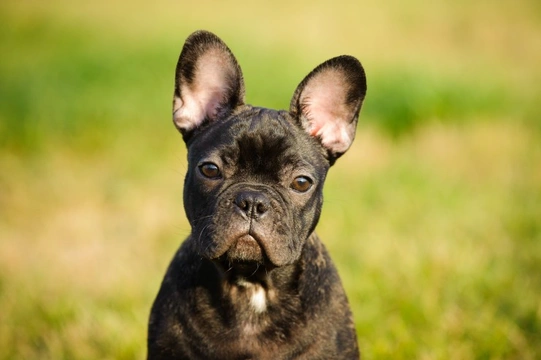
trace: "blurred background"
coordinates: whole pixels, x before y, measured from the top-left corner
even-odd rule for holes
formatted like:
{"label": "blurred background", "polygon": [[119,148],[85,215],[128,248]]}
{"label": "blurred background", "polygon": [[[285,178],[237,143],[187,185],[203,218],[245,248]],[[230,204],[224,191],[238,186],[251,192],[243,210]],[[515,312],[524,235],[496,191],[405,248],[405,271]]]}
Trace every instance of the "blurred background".
{"label": "blurred background", "polygon": [[214,31],[231,47],[244,71],[248,104],[285,109],[296,86],[308,72],[324,60],[344,53],[358,57],[366,68],[368,89],[355,144],[330,172],[325,193],[326,202],[318,230],[338,266],[353,309],[364,359],[541,359],[541,4],[538,0],[419,1],[377,0],[348,1],[130,1],[4,0],[0,4],[0,359],[144,359],[146,352],[146,326],[150,308],[170,259],[189,231],[182,205],[182,182],[186,166],[184,144],[170,121],[174,69],[184,40],[196,28]]}

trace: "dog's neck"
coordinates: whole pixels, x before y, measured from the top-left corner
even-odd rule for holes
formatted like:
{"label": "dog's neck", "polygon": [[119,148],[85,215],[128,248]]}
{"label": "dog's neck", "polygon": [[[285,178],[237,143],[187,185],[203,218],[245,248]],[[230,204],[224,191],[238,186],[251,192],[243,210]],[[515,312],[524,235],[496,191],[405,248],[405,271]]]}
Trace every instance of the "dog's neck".
{"label": "dog's neck", "polygon": [[202,260],[199,276],[199,285],[208,288],[210,294],[220,294],[216,299],[215,304],[227,314],[236,314],[237,320],[246,324],[256,324],[264,321],[273,305],[280,301],[277,294],[281,297],[290,292],[296,292],[295,286],[296,280],[300,271],[299,264],[288,265],[280,267],[269,267],[259,264],[230,264],[217,261]]}
{"label": "dog's neck", "polygon": [[273,302],[274,298],[274,289],[280,288],[289,287],[296,276],[298,265],[288,265],[280,267],[267,267],[263,265],[251,264],[253,265],[232,266],[224,270],[224,267],[216,266],[220,277],[221,287],[224,295],[228,294],[232,296],[243,294],[249,298],[249,303],[255,312],[260,313],[265,311],[269,302]]}

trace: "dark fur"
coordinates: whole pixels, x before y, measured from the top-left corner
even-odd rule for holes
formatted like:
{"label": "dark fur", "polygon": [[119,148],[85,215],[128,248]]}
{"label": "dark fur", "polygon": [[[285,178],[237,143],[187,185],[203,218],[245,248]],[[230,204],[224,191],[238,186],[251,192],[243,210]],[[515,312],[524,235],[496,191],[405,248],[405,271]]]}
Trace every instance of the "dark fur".
{"label": "dark fur", "polygon": [[[184,206],[193,231],[172,260],[152,309],[149,324],[148,359],[359,359],[359,353],[351,313],[336,270],[324,246],[314,232],[321,211],[323,183],[328,169],[351,143],[330,145],[329,131],[317,136],[309,133],[318,120],[317,108],[312,105],[317,100],[304,98],[319,82],[319,76],[330,69],[338,74],[343,85],[343,107],[348,119],[340,125],[348,135],[354,127],[367,88],[363,70],[358,61],[350,57],[339,57],[322,64],[306,77],[295,92],[289,112],[254,107],[243,104],[244,90],[241,70],[229,49],[214,35],[207,32],[196,32],[188,39],[180,57],[176,77],[174,111],[175,124],[182,133],[188,148],[188,167],[184,190]],[[300,175],[310,179],[313,186],[304,192],[293,190],[291,185]],[[215,71],[218,85],[202,95],[199,91],[208,75]],[[200,169],[209,162],[219,169],[220,177],[209,177]],[[202,113],[196,106],[204,102]],[[263,305],[255,299],[264,296]],[[215,57],[221,66],[213,66]]]}

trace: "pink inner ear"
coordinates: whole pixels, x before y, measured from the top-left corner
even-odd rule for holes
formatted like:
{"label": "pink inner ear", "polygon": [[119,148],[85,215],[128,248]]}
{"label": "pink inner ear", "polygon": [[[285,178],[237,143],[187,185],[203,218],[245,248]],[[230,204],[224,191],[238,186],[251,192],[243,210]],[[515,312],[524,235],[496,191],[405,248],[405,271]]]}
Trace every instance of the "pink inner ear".
{"label": "pink inner ear", "polygon": [[319,74],[309,81],[303,92],[301,102],[303,105],[303,114],[307,119],[309,123],[308,131],[310,135],[319,137],[323,145],[336,153],[346,152],[353,140],[354,133],[354,126],[352,126],[353,116],[350,109],[346,103],[346,96],[348,89],[348,85],[341,71],[330,69],[323,73]]}
{"label": "pink inner ear", "polygon": [[312,135],[320,138],[323,145],[334,153],[344,153],[350,146],[353,141],[353,138],[351,130],[351,125],[346,127],[342,126],[333,125],[329,123],[324,125],[319,131]]}
{"label": "pink inner ear", "polygon": [[213,49],[204,54],[197,62],[193,83],[181,85],[181,98],[174,98],[174,120],[181,129],[186,130],[190,130],[201,124],[207,117],[210,119],[216,119],[219,114],[220,108],[230,92],[230,81],[235,78],[235,70],[232,66],[230,61],[223,52],[217,49]]}

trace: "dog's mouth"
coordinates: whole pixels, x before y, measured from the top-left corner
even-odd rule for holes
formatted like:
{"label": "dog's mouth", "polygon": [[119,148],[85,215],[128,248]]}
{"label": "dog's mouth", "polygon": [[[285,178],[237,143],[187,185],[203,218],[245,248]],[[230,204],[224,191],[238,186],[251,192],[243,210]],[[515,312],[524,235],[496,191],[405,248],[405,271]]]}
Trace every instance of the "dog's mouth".
{"label": "dog's mouth", "polygon": [[265,257],[264,250],[254,236],[250,234],[246,234],[239,237],[233,244],[226,253],[227,260],[231,262],[253,262],[262,263]]}
{"label": "dog's mouth", "polygon": [[257,272],[260,270],[268,270],[273,267],[266,254],[264,249],[254,235],[246,234],[239,237],[225,253],[217,259],[218,261],[225,271],[235,270],[236,273],[243,274],[248,276]]}

